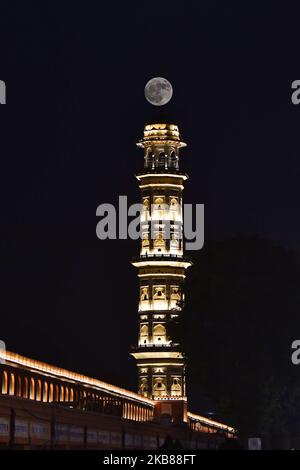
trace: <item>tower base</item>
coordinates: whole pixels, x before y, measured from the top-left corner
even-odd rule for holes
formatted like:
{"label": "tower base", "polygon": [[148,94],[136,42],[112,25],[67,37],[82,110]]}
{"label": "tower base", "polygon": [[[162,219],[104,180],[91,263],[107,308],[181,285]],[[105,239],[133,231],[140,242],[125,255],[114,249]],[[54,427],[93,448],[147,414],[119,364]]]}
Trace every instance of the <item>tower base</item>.
{"label": "tower base", "polygon": [[161,420],[168,420],[174,424],[180,424],[188,421],[187,412],[187,400],[184,398],[174,399],[176,398],[163,398],[161,399],[155,399],[156,404],[155,405],[155,417]]}

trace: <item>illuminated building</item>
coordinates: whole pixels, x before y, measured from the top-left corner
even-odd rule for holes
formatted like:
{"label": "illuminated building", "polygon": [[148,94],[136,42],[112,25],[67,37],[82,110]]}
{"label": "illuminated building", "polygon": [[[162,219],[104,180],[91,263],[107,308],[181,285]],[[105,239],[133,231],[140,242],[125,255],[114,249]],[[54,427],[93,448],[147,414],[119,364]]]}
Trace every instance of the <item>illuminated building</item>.
{"label": "illuminated building", "polygon": [[141,226],[142,235],[139,259],[134,260],[133,265],[137,268],[139,280],[139,331],[138,344],[132,353],[137,362],[139,380],[138,390],[141,395],[170,403],[161,406],[165,411],[173,414],[172,403],[181,401],[184,419],[186,419],[185,405],[186,401],[185,362],[178,335],[178,327],[183,313],[184,295],[183,285],[186,270],[191,264],[184,256],[182,194],[187,175],[179,170],[179,150],[187,145],[181,141],[178,126],[171,124],[147,124],[144,129],[144,137],[137,144],[144,152],[144,169],[136,177],[138,181],[142,199]]}
{"label": "illuminated building", "polygon": [[225,437],[234,437],[235,429],[224,424],[187,411],[185,375],[185,361],[177,328],[183,314],[184,296],[183,286],[186,270],[191,264],[184,256],[182,235],[183,229],[182,198],[183,186],[187,176],[179,171],[179,149],[186,145],[181,141],[177,126],[165,124],[145,125],[144,138],[137,144],[144,149],[144,171],[137,175],[142,196],[142,212],[141,216],[142,234],[140,256],[132,263],[137,269],[139,280],[139,336],[137,345],[132,353],[137,362],[139,378],[138,394],[105,382],[0,349],[0,448],[99,449],[159,449],[168,437],[180,442],[185,449],[216,448]]}
{"label": "illuminated building", "polygon": [[160,418],[160,402],[142,396],[133,392],[84,375],[54,366],[7,351],[0,351],[0,448],[27,449],[156,449],[163,444],[167,435],[180,441],[185,449],[216,448],[226,436],[233,436],[235,432],[233,428],[208,418],[187,412],[187,424],[179,426],[164,425]]}

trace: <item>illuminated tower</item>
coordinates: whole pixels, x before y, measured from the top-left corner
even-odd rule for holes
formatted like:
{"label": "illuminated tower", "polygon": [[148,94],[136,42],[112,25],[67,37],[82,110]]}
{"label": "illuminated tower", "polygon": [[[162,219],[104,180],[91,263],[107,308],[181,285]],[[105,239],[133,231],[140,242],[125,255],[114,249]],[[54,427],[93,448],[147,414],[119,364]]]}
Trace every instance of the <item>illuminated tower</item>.
{"label": "illuminated tower", "polygon": [[185,271],[191,264],[184,258],[182,237],[183,227],[182,197],[183,185],[188,176],[179,170],[179,149],[187,145],[180,139],[178,127],[172,124],[150,124],[145,126],[143,139],[138,142],[138,147],[144,148],[144,170],[137,175],[142,199],[142,212],[141,217],[142,235],[140,255],[132,264],[138,269],[139,285],[139,333],[138,344],[132,354],[137,361],[139,380],[139,393],[150,398],[169,401],[184,401],[186,393],[185,378],[185,363],[180,341],[179,326],[183,308],[184,295],[183,290]]}

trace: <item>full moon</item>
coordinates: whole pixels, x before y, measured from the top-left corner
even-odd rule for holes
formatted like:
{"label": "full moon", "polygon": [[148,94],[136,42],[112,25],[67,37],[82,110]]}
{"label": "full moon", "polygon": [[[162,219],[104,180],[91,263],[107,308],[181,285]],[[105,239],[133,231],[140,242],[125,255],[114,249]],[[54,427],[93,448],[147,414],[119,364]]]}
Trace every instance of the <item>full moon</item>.
{"label": "full moon", "polygon": [[156,106],[162,106],[166,104],[171,100],[173,93],[173,89],[171,83],[167,79],[160,77],[155,77],[148,81],[145,87],[145,96],[148,102]]}

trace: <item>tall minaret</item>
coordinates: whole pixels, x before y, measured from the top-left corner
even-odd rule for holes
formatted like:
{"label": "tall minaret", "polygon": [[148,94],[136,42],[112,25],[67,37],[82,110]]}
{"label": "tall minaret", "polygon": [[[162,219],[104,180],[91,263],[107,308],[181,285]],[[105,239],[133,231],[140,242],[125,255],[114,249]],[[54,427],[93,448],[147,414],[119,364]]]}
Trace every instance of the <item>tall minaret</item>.
{"label": "tall minaret", "polygon": [[187,145],[181,141],[178,128],[175,124],[157,123],[145,125],[144,136],[136,145],[144,149],[144,170],[136,176],[141,191],[142,205],[141,223],[142,235],[140,254],[138,259],[132,263],[138,269],[139,285],[139,327],[138,344],[132,354],[137,361],[139,380],[139,393],[150,398],[170,402],[184,400],[186,395],[185,374],[185,361],[180,342],[178,325],[183,314],[183,303],[184,299],[183,286],[186,269],[192,264],[184,258],[182,233],[183,229],[182,194],[184,182],[188,176],[179,170],[179,149]]}

